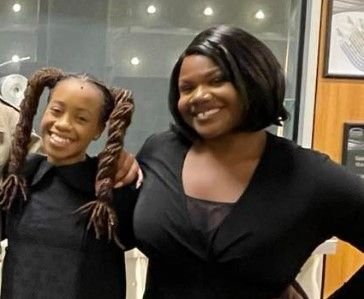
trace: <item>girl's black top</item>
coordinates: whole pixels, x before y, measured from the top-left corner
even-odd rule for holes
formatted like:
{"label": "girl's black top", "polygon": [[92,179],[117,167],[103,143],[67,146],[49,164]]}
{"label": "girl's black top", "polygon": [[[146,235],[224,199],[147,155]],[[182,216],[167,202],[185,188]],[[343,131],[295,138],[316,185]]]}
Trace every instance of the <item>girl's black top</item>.
{"label": "girl's black top", "polygon": [[[74,212],[84,204],[94,199],[95,192],[94,187],[97,164],[97,158],[89,158],[85,161],[71,165],[56,167],[47,162],[46,157],[38,155],[30,155],[23,171],[28,183],[27,202],[20,199],[16,201],[6,217],[6,234],[8,238],[8,244],[3,269],[3,278],[1,292],[1,298],[27,299],[44,298],[86,298],[105,298],[116,299],[125,298],[125,278],[124,253],[113,241],[109,242],[104,238],[97,240],[92,229],[87,230],[89,215],[82,215]],[[114,196],[115,208],[119,216],[119,236],[123,244],[127,247],[131,246],[133,239],[131,222],[136,193],[130,187],[114,190]]]}

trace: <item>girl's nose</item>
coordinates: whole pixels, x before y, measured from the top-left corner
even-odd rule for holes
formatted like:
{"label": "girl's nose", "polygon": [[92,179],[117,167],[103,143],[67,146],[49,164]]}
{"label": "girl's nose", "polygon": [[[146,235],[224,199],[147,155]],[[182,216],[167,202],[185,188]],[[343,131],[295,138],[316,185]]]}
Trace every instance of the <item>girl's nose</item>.
{"label": "girl's nose", "polygon": [[63,130],[67,130],[71,128],[72,126],[72,122],[69,116],[67,115],[63,115],[62,117],[58,118],[56,122],[55,123],[55,127],[56,125],[57,129]]}

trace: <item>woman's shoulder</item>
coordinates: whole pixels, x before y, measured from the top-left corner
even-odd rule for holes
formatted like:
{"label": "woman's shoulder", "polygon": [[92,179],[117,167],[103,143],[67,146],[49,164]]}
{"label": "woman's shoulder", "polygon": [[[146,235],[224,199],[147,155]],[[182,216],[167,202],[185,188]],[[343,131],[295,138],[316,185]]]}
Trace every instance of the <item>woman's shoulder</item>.
{"label": "woman's shoulder", "polygon": [[271,134],[272,141],[274,150],[280,153],[285,160],[290,157],[296,161],[302,161],[305,163],[324,163],[330,161],[330,157],[326,154],[316,150],[308,148],[305,148],[293,141],[283,137],[276,136]]}
{"label": "woman's shoulder", "polygon": [[180,150],[184,148],[189,146],[187,141],[177,133],[171,130],[156,133],[147,138],[141,149],[138,154],[139,158],[141,156],[158,154],[159,155],[166,155],[175,153]]}
{"label": "woman's shoulder", "polygon": [[158,144],[158,145],[163,142],[179,142],[179,143],[183,142],[183,138],[177,133],[172,130],[168,130],[156,133],[155,133],[150,136],[146,139],[145,144]]}
{"label": "woman's shoulder", "polygon": [[272,155],[281,158],[277,159],[283,167],[296,170],[296,173],[302,176],[306,175],[317,182],[321,187],[334,185],[341,187],[344,185],[352,186],[353,183],[356,184],[360,181],[360,177],[351,172],[344,166],[333,160],[326,154],[312,149],[304,148],[298,145],[293,141],[280,137],[274,136]]}

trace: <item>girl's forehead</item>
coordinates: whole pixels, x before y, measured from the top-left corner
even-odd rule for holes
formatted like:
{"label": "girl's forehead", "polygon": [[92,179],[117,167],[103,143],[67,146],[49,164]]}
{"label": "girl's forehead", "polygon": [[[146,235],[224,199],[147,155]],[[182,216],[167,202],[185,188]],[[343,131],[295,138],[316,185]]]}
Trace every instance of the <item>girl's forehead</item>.
{"label": "girl's forehead", "polygon": [[56,85],[55,88],[66,85],[68,87],[74,87],[78,86],[81,90],[85,85],[89,85],[94,86],[94,84],[84,79],[73,77],[69,77],[59,81]]}
{"label": "girl's forehead", "polygon": [[52,94],[60,92],[68,92],[68,93],[72,92],[81,96],[83,95],[86,96],[86,95],[93,96],[102,97],[103,99],[103,94],[100,88],[95,84],[89,81],[87,81],[83,79],[76,78],[70,77],[72,78],[67,78],[57,83],[55,87],[53,88],[52,93]]}
{"label": "girl's forehead", "polygon": [[72,106],[83,107],[90,107],[94,109],[98,108],[99,106],[103,105],[104,101],[104,97],[102,91],[93,83],[82,80],[75,78],[71,78],[62,81],[58,83],[52,91],[50,98],[50,102],[58,101]]}

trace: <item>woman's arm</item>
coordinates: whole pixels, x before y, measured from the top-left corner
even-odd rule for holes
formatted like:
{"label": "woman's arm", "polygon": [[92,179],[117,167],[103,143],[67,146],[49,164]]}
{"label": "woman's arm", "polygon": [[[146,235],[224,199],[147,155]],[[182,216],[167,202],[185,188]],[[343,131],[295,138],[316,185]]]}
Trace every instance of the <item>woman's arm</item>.
{"label": "woman's arm", "polygon": [[119,188],[113,188],[113,194],[115,209],[118,219],[118,237],[120,241],[125,248],[124,250],[129,250],[135,247],[135,242],[133,228],[133,214],[139,191],[134,184],[132,184]]}
{"label": "woman's arm", "polygon": [[123,150],[120,154],[118,161],[117,171],[116,171],[114,184],[114,188],[117,188],[131,184],[135,181],[136,188],[139,188],[141,184],[143,179],[143,175],[141,170],[137,161],[133,155]]}
{"label": "woman's arm", "polygon": [[321,225],[320,229],[324,234],[328,238],[335,236],[347,242],[364,252],[364,180],[358,176],[350,172],[342,166],[337,164],[331,160],[327,159],[314,176],[317,181],[316,203],[320,205]]}

